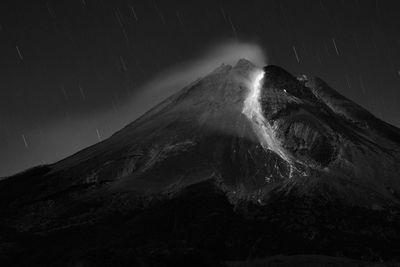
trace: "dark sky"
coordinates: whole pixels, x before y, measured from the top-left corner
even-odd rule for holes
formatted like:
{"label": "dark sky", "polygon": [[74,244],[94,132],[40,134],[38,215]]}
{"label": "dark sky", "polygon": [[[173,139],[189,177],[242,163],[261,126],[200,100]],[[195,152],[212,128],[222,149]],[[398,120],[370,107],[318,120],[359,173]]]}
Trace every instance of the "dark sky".
{"label": "dark sky", "polygon": [[[122,108],[128,99],[140,99],[144,85],[162,73],[182,63],[197,59],[214,45],[225,41],[259,44],[268,56],[268,63],[282,66],[294,74],[310,73],[319,76],[344,95],[364,106],[375,115],[396,126],[400,126],[400,33],[400,1],[368,0],[344,0],[340,1],[318,0],[199,1],[107,0],[0,0],[0,176],[8,175],[38,164],[53,162],[107,137],[137,116],[141,107],[133,105],[128,109]],[[129,110],[132,114],[120,114]]]}

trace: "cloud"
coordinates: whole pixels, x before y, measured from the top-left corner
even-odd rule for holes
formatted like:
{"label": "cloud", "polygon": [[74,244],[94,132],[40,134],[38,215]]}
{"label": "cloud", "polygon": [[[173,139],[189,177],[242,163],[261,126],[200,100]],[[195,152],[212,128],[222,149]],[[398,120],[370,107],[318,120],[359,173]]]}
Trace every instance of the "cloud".
{"label": "cloud", "polygon": [[128,115],[131,121],[132,120],[169,96],[178,91],[187,85],[201,77],[205,76],[223,63],[231,65],[235,65],[238,60],[242,58],[246,58],[258,66],[264,66],[266,63],[266,56],[261,47],[255,44],[248,43],[226,42],[212,46],[204,52],[196,59],[178,64],[155,76],[147,83],[138,90],[133,99],[130,100],[125,107],[129,110]]}

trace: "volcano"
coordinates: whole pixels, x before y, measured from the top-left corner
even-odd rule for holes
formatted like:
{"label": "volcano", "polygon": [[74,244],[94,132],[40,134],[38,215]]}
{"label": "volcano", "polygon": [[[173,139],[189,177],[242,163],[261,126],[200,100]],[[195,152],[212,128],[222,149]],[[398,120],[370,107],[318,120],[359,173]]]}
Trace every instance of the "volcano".
{"label": "volcano", "polygon": [[314,267],[329,263],[334,266],[359,266],[367,262],[400,261],[400,130],[380,120],[363,108],[340,94],[317,77],[306,75],[295,77],[280,67],[271,65],[261,68],[242,58],[235,66],[223,65],[174,94],[107,139],[54,164],[36,167],[0,181],[0,260],[10,265],[35,265],[88,266],[117,265],[158,266],[243,266],[260,266],[253,259],[277,260],[275,255],[283,255],[279,260],[315,262]]}

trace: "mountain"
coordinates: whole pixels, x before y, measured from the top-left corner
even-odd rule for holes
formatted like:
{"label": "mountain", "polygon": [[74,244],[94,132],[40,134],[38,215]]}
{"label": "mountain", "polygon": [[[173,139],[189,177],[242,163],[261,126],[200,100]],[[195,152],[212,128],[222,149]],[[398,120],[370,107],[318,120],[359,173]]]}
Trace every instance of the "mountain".
{"label": "mountain", "polygon": [[337,92],[320,79],[312,76],[295,77],[280,67],[271,65],[261,68],[242,58],[235,66],[223,65],[179,91],[109,138],[54,164],[36,167],[0,181],[0,260],[10,265],[39,265],[88,266],[111,265],[166,266],[240,266],[250,259],[284,255],[316,254],[330,256],[325,263],[333,261],[338,266],[358,266],[371,261],[400,261],[400,221],[400,130],[384,122]]}

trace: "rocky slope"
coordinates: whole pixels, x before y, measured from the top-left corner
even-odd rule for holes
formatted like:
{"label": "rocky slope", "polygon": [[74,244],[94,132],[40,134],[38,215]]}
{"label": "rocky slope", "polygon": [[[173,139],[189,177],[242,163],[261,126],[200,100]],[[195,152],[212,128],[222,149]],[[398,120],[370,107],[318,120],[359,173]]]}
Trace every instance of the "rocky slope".
{"label": "rocky slope", "polygon": [[187,265],[224,265],[229,262],[280,254],[320,254],[352,258],[366,261],[399,260],[400,222],[399,214],[400,188],[400,130],[378,119],[361,107],[337,93],[319,78],[310,76],[295,77],[277,66],[257,67],[247,60],[240,60],[235,66],[222,65],[211,73],[182,89],[106,140],[54,164],[35,168],[0,181],[0,261],[20,265],[49,264],[90,266],[133,263],[144,266]]}

